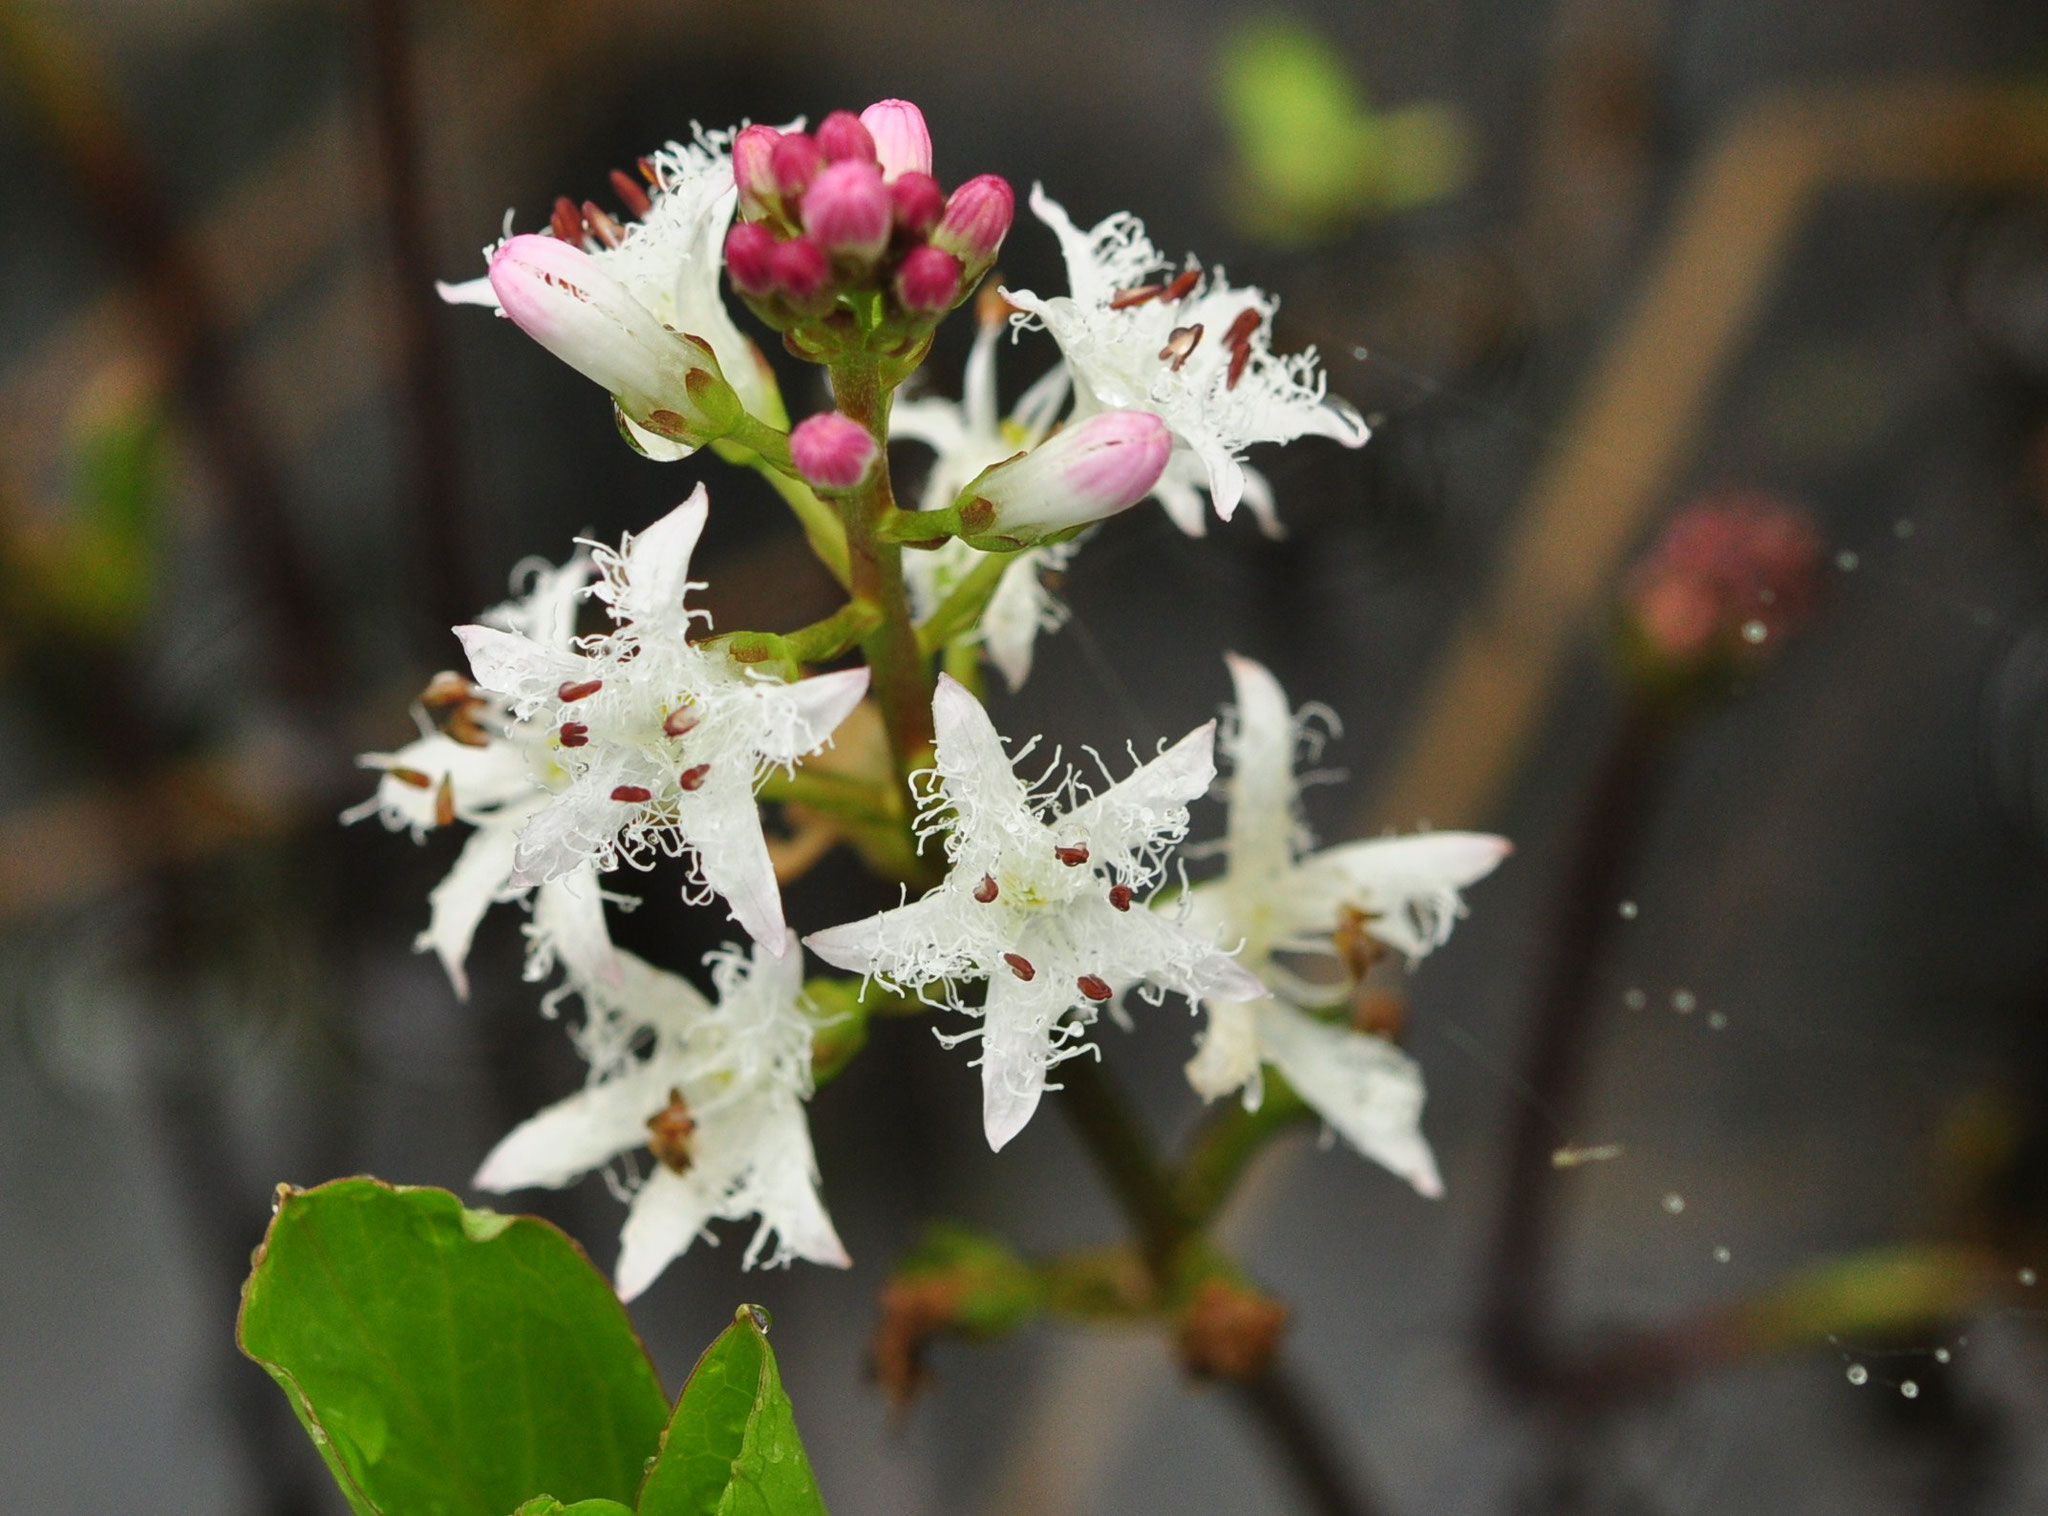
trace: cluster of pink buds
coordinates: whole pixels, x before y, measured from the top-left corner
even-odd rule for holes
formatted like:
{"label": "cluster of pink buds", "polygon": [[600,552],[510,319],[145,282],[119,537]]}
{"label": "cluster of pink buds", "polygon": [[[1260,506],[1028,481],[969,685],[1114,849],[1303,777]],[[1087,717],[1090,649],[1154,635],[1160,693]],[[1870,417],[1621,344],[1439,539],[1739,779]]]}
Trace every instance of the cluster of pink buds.
{"label": "cluster of pink buds", "polygon": [[859,115],[834,111],[813,133],[783,132],[757,124],[741,130],[732,147],[740,213],[726,240],[726,265],[734,286],[764,320],[783,332],[834,313],[847,295],[882,294],[881,322],[910,334],[923,331],[964,299],[992,266],[1013,218],[1015,196],[999,175],[977,175],[947,195],[932,174],[932,140],[917,106],[893,98],[873,104]]}
{"label": "cluster of pink buds", "polygon": [[1750,664],[1768,656],[1811,612],[1821,540],[1806,512],[1776,496],[1758,491],[1730,491],[1707,496],[1680,511],[1628,577],[1624,592],[1627,620],[1638,648],[1666,672],[1693,673],[1730,664]]}

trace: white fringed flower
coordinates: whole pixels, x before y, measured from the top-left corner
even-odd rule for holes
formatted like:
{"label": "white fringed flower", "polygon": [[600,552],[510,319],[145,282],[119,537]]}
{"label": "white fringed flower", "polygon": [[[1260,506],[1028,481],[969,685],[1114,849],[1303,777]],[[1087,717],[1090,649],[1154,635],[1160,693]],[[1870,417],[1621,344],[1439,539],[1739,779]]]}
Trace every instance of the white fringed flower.
{"label": "white fringed flower", "polygon": [[[1027,390],[1009,419],[998,416],[995,352],[1002,323],[983,323],[967,360],[961,401],[922,399],[897,403],[891,414],[891,438],[921,442],[935,454],[919,503],[922,510],[944,510],[980,472],[1042,442],[1068,395],[1069,381],[1064,363],[1042,377]],[[1029,677],[1037,635],[1055,630],[1066,620],[1066,609],[1043,584],[1044,575],[1063,570],[1080,544],[1078,539],[1048,547],[1023,549],[1015,554],[988,603],[978,630],[984,649],[1014,693]],[[954,538],[936,550],[905,553],[904,572],[915,613],[921,620],[930,616],[986,555]]]}
{"label": "white fringed flower", "polygon": [[772,953],[780,953],[787,932],[754,793],[758,779],[772,766],[788,766],[821,748],[866,692],[869,671],[860,668],[784,683],[737,664],[722,650],[692,643],[691,632],[709,617],[685,606],[690,558],[709,512],[702,484],[683,505],[642,532],[593,555],[602,577],[592,591],[608,608],[616,627],[562,648],[517,632],[486,626],[458,627],[478,685],[500,699],[514,720],[543,733],[553,778],[545,803],[525,822],[512,853],[512,886],[535,886],[593,864],[602,873],[623,863],[646,869],[662,856],[692,858],[695,903],[723,896],[737,922]]}
{"label": "white fringed flower", "polygon": [[[939,1004],[982,1017],[980,1036],[986,1136],[1000,1150],[1028,1121],[1044,1092],[1048,1067],[1086,1050],[1082,1039],[1101,1008],[1131,984],[1219,1001],[1257,997],[1264,987],[1226,953],[1199,940],[1137,898],[1159,883],[1169,851],[1186,835],[1188,803],[1205,792],[1213,776],[1214,723],[1207,724],[1091,799],[1070,774],[1048,793],[1026,787],[983,707],[964,686],[942,675],[934,700],[937,769],[925,773],[920,796],[920,836],[943,832],[950,868],[946,879],[916,902],[805,939],[822,959],[897,989],[921,988]],[[963,980],[987,980],[983,1003],[971,1006],[962,998]]]}
{"label": "white fringed flower", "polygon": [[1459,891],[1490,873],[1511,847],[1504,839],[1476,833],[1430,833],[1349,843],[1316,852],[1300,815],[1295,765],[1298,748],[1319,750],[1322,738],[1313,708],[1297,715],[1268,669],[1233,654],[1228,659],[1238,705],[1222,741],[1231,766],[1225,873],[1195,890],[1189,923],[1220,943],[1241,947],[1241,960],[1272,993],[1252,1004],[1207,1003],[1208,1023],[1188,1072],[1191,1083],[1208,1099],[1239,1091],[1251,1109],[1261,1101],[1261,1065],[1272,1063],[1325,1120],[1361,1151],[1432,1197],[1442,1192],[1436,1164],[1418,1128],[1425,1093],[1420,1070],[1408,1056],[1384,1040],[1310,1015],[1297,1006],[1328,997],[1276,961],[1275,954],[1335,955],[1333,937],[1348,910],[1362,913],[1364,930],[1415,960],[1445,942],[1463,909]]}
{"label": "white fringed flower", "polygon": [[[651,207],[644,217],[619,223],[616,246],[591,236],[584,247],[662,326],[703,338],[712,347],[724,376],[752,416],[779,426],[785,418],[771,368],[733,321],[722,292],[723,243],[738,201],[730,149],[738,129],[711,131],[695,125],[690,143],[672,142],[648,156]],[[446,301],[499,308],[499,298],[487,277],[437,286]],[[685,457],[692,449],[627,422],[631,439],[647,455],[667,460]],[[509,238],[509,215],[507,237],[483,250],[487,264]]]}
{"label": "white fringed flower", "polygon": [[1119,212],[1084,233],[1062,208],[1034,185],[1031,207],[1061,241],[1070,293],[1048,298],[1029,291],[1003,291],[1007,299],[1053,335],[1074,377],[1077,419],[1102,409],[1143,409],[1162,417],[1176,437],[1175,456],[1154,493],[1184,531],[1197,536],[1206,528],[1199,490],[1206,489],[1220,518],[1229,520],[1241,500],[1250,505],[1264,530],[1278,533],[1270,490],[1240,459],[1249,445],[1321,434],[1353,448],[1367,441],[1368,427],[1351,405],[1329,396],[1313,350],[1282,356],[1271,350],[1271,319],[1278,301],[1255,287],[1232,288],[1219,268],[1204,275],[1192,262],[1181,276],[1187,286],[1174,299],[1173,266],[1154,248],[1137,218]]}
{"label": "white fringed flower", "polygon": [[648,1148],[655,1161],[634,1192],[621,1236],[616,1282],[621,1297],[633,1299],[717,1220],[760,1219],[743,1264],[783,1265],[796,1258],[843,1268],[850,1262],[823,1204],[803,1103],[811,1092],[812,1025],[802,1001],[802,955],[787,938],[780,956],[757,945],[750,957],[731,948],[708,957],[718,998],[709,1002],[688,982],[608,945],[599,904],[595,924],[616,971],[610,976],[590,971],[589,908],[580,930],[536,917],[535,931],[548,935],[590,1017],[581,1037],[592,1063],[592,1083],[518,1126],[493,1149],[474,1178],[477,1188],[500,1193],[533,1186],[559,1187],[626,1154]]}

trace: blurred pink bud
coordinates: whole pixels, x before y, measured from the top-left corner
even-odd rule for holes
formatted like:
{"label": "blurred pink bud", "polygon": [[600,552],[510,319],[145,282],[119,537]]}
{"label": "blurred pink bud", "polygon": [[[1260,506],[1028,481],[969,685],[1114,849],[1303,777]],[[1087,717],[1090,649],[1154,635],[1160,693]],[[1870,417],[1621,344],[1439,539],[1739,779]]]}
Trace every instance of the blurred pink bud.
{"label": "blurred pink bud", "polygon": [[963,271],[958,258],[935,247],[924,245],[912,249],[904,258],[896,274],[895,287],[899,301],[906,310],[918,314],[935,314],[951,308],[960,293]]}
{"label": "blurred pink bud", "polygon": [[946,198],[937,180],[923,172],[905,172],[890,185],[896,224],[901,231],[914,238],[922,238],[938,223],[946,208]]}
{"label": "blurred pink bud", "polygon": [[803,478],[821,492],[840,493],[856,488],[868,479],[879,455],[878,445],[866,429],[837,411],[816,414],[799,423],[790,433],[789,442],[792,461]]}
{"label": "blurred pink bud", "polygon": [[785,206],[794,206],[816,177],[823,165],[823,156],[815,140],[806,133],[781,133],[772,146],[770,157],[770,177]]}
{"label": "blurred pink bud", "polygon": [[860,118],[847,111],[834,111],[821,123],[816,134],[817,144],[827,163],[857,161],[878,164],[877,144]]}
{"label": "blurred pink bud", "polygon": [[986,471],[961,496],[963,536],[1001,536],[1026,543],[1115,514],[1141,501],[1157,483],[1172,452],[1172,435],[1160,417],[1144,410],[1105,411],[1060,430],[1028,453]]}
{"label": "blurred pink bud", "polygon": [[885,180],[894,183],[906,174],[930,175],[933,163],[932,141],[921,110],[910,102],[893,98],[876,102],[862,112],[859,119],[871,136]]}
{"label": "blurred pink bud", "polygon": [[1723,657],[1752,662],[1766,657],[1811,614],[1822,543],[1806,511],[1764,491],[1729,491],[1705,497],[1678,513],[1628,578],[1623,593],[1630,618],[1651,652],[1676,665],[1695,665]]}
{"label": "blurred pink bud", "polygon": [[774,210],[778,197],[778,186],[773,169],[774,150],[783,135],[775,129],[761,125],[751,125],[742,129],[735,138],[732,151],[735,181],[738,186],[741,217],[750,220],[758,219]]}
{"label": "blurred pink bud", "polygon": [[824,289],[829,278],[829,263],[822,249],[808,238],[798,237],[779,243],[773,250],[771,265],[775,288],[799,304],[811,301]]}
{"label": "blurred pink bud", "polygon": [[994,259],[1010,227],[1014,212],[1014,195],[1008,183],[998,175],[983,174],[962,184],[951,195],[939,224],[931,234],[932,244],[954,255],[977,277]]}
{"label": "blurred pink bud", "polygon": [[734,285],[746,294],[758,297],[767,295],[775,286],[774,258],[778,240],[766,226],[742,221],[733,224],[728,233],[725,245],[726,267]]}
{"label": "blurred pink bud", "polygon": [[803,197],[802,214],[805,231],[831,254],[868,262],[878,257],[887,246],[894,212],[890,194],[874,164],[857,160],[843,160],[824,167]]}

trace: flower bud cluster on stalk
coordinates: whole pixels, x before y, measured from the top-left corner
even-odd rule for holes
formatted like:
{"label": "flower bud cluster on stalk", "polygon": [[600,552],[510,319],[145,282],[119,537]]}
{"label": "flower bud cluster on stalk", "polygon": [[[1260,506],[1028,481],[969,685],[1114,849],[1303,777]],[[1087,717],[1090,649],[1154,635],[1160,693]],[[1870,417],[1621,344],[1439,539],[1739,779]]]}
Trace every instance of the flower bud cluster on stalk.
{"label": "flower bud cluster on stalk", "polygon": [[[543,227],[492,244],[483,278],[441,287],[449,301],[490,306],[610,395],[625,440],[663,463],[702,447],[768,478],[847,597],[833,614],[801,628],[716,630],[692,604],[695,549],[714,506],[706,488],[618,543],[584,543],[457,634],[468,668],[436,675],[418,700],[416,740],[361,760],[380,775],[375,796],[352,812],[413,833],[467,829],[417,944],[439,955],[459,995],[478,923],[501,904],[524,912],[528,972],[550,1012],[573,1001],[587,1085],[516,1128],[483,1160],[479,1188],[559,1185],[604,1168],[632,1191],[616,1278],[630,1297],[717,1223],[757,1219],[744,1261],[848,1263],[825,1207],[805,1104],[864,1047],[870,1017],[935,1014],[940,1040],[972,1049],[992,1149],[1018,1137],[1070,1058],[1101,1055],[1098,1026],[1175,995],[1203,1020],[1187,1076],[1198,1094],[1260,1108],[1269,1080],[1422,1195],[1442,1190],[1422,1124],[1423,1078],[1364,978],[1382,955],[1418,960],[1439,945],[1507,844],[1479,834],[1421,834],[1313,849],[1299,813],[1297,761],[1316,758],[1335,718],[1291,706],[1270,671],[1231,655],[1232,706],[1155,753],[1095,764],[1099,780],[1004,736],[984,694],[984,661],[1015,691],[1031,674],[1035,641],[1065,620],[1051,581],[1113,517],[1153,498],[1191,535],[1244,504],[1268,533],[1281,518],[1246,449],[1315,434],[1355,448],[1367,432],[1307,353],[1273,350],[1274,298],[1190,260],[1172,264],[1123,213],[1083,231],[1039,189],[1029,202],[1066,260],[1066,293],[999,290],[990,275],[1016,211],[1010,185],[987,173],[945,187],[918,107],[890,99],[806,124],[695,131],[612,176],[603,199],[560,198]],[[614,945],[609,926],[630,871],[674,873],[687,902],[729,915],[740,939],[702,960],[702,984]],[[1187,1278],[1182,1338],[1209,1373],[1254,1373],[1286,1316],[1234,1275]],[[904,890],[901,905],[854,921],[790,921],[782,886],[840,841]],[[959,399],[898,393],[926,358],[941,319],[971,301],[978,322]],[[735,318],[735,301],[795,358],[827,372],[835,406],[791,425],[774,370]],[[1050,363],[1006,410],[998,401],[997,350],[1003,334],[1051,344]],[[1221,870],[1191,884],[1181,846],[1203,822],[1223,759]],[[928,1289],[902,1310],[906,1381],[919,1335],[951,1320]],[[928,453],[916,497],[896,493],[890,443]],[[1164,1282],[1109,1293],[1158,1303]]]}

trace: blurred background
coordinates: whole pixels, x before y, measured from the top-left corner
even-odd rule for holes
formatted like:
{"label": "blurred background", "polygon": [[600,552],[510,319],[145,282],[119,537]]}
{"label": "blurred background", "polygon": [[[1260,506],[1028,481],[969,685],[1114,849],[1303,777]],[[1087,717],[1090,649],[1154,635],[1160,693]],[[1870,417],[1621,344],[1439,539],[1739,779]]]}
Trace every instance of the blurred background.
{"label": "blurred background", "polygon": [[[581,1077],[570,1045],[519,978],[516,912],[485,924],[466,1005],[409,945],[452,849],[336,822],[370,787],[350,756],[408,737],[407,704],[518,560],[641,526],[707,476],[718,504],[700,563],[720,625],[787,629],[830,608],[830,587],[765,489],[713,464],[654,465],[621,446],[601,395],[503,323],[433,301],[430,280],[474,275],[509,206],[523,229],[673,135],[908,96],[926,110],[946,183],[986,170],[1046,186],[1084,224],[1129,208],[1171,255],[1187,248],[1283,295],[1281,344],[1311,344],[1378,434],[1357,454],[1316,442],[1264,456],[1290,535],[1266,542],[1246,520],[1191,541],[1148,508],[1100,532],[1066,576],[1073,617],[998,722],[1104,748],[1181,733],[1228,697],[1220,651],[1247,652],[1345,720],[1310,810],[1327,840],[1428,823],[1498,829],[1518,844],[1454,939],[1403,986],[1449,1196],[1430,1204],[1352,1154],[1296,1134],[1264,1155],[1223,1234],[1294,1316],[1284,1352],[1368,1510],[1418,1512],[2020,1513],[2048,1502],[2048,887],[2048,10],[2029,0],[1594,0],[1164,5],[432,0],[0,0],[0,993],[0,1464],[20,1509],[308,1514],[342,1509],[274,1386],[232,1346],[235,1295],[276,1185],[358,1172],[460,1189],[496,1136]],[[1123,1235],[1086,1156],[1056,1118],[989,1154],[973,1076],[918,1023],[890,1023],[811,1108],[827,1196],[856,1268],[739,1276],[739,1229],[675,1265],[633,1312],[672,1389],[739,1299],[763,1300],[822,1486],[840,1514],[1304,1510],[1283,1468],[1218,1388],[1187,1383],[1161,1335],[1041,1326],[987,1345],[939,1344],[929,1393],[895,1415],[866,1373],[877,1289],[927,1221],[953,1216],[1042,1251]],[[1199,1117],[1180,1072],[1192,1031],[1169,1006],[1109,1050],[1163,1141]],[[653,887],[621,936],[677,968],[720,939],[720,924]],[[517,1201],[560,1221],[608,1268],[622,1209],[598,1181]],[[792,889],[792,919],[816,928],[884,901],[839,855]],[[1004,254],[1013,283],[1060,288],[1053,238],[1024,218]],[[1052,361],[1043,338],[1004,354],[1006,398]],[[953,391],[972,323],[942,332],[932,383]],[[823,403],[815,374],[786,365],[792,412]]]}

